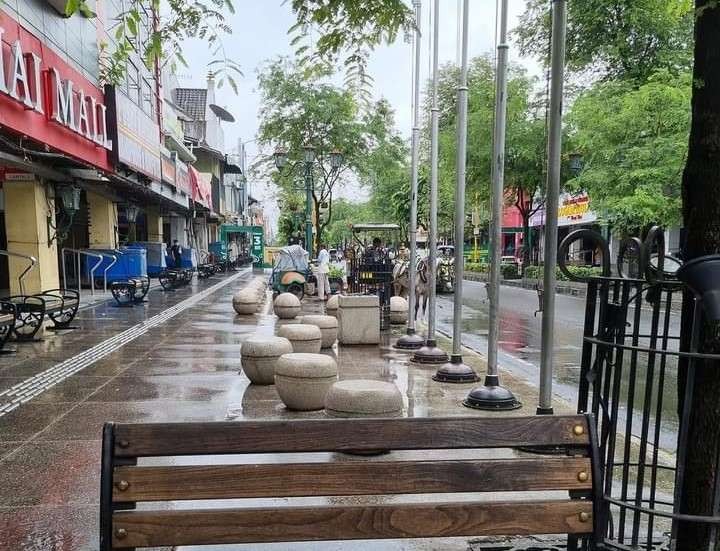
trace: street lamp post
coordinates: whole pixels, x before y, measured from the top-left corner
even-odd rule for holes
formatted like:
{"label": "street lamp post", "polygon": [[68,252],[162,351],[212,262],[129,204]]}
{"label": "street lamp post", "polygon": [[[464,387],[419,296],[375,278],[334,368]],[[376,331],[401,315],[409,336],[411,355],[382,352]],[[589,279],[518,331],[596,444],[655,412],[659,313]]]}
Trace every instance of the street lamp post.
{"label": "street lamp post", "polygon": [[304,146],[304,179],[306,196],[305,215],[305,248],[312,256],[313,245],[312,218],[312,203],[313,181],[313,174],[312,170],[315,159],[315,149],[309,145]]}
{"label": "street lamp post", "polygon": [[419,363],[434,364],[445,364],[448,360],[447,354],[437,346],[435,336],[436,314],[437,217],[438,160],[439,108],[438,102],[439,64],[439,0],[434,0],[433,19],[433,47],[431,129],[431,168],[430,191],[430,209],[428,242],[429,254],[428,261],[429,265],[428,280],[429,302],[427,332],[427,338],[424,346],[415,352],[412,360]]}
{"label": "street lamp post", "polygon": [[455,205],[455,257],[456,285],[454,301],[453,322],[453,338],[452,355],[449,362],[442,365],[432,378],[439,382],[463,383],[477,381],[477,375],[471,367],[463,363],[461,351],[462,327],[462,307],[464,264],[465,190],[467,141],[468,71],[468,46],[469,0],[463,0],[463,8],[460,75],[457,90],[457,144]]}
{"label": "street lamp post", "polygon": [[[316,149],[310,144],[303,146],[303,160],[291,165],[291,170],[295,170],[302,165],[303,171],[304,185],[303,189],[306,195],[305,200],[305,249],[312,255],[313,241],[313,234],[312,211],[314,185],[313,172],[313,167],[317,159]],[[283,148],[277,148],[273,155],[276,168],[282,172],[289,165],[288,154]],[[331,174],[337,174],[342,166],[343,160],[343,154],[338,150],[333,150],[330,154],[330,158]]]}
{"label": "street lamp post", "polygon": [[507,43],[508,0],[502,0],[499,5],[500,34],[497,50],[495,120],[493,147],[492,200],[492,214],[490,248],[490,283],[488,289],[490,303],[489,314],[488,349],[488,364],[486,376],[483,385],[472,390],[463,402],[465,406],[478,409],[501,410],[515,409],[521,406],[511,391],[500,385],[498,365],[498,345],[500,326],[499,300],[500,296],[500,276],[502,228],[502,210],[503,206],[506,120],[507,108],[507,64],[509,47]]}

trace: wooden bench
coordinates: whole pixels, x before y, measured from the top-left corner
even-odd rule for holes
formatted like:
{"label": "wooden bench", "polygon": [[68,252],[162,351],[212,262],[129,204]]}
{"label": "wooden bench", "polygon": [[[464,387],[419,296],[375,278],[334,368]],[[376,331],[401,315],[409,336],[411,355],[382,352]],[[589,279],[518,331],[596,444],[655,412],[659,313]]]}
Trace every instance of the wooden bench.
{"label": "wooden bench", "polygon": [[[583,539],[587,549],[594,549],[601,487],[597,441],[592,417],[572,416],[370,419],[353,419],[104,425],[102,452],[100,550],[169,546],[370,539],[391,539],[503,535],[568,534],[572,545]],[[206,501],[196,507],[168,507],[168,501],[242,499],[286,497],[276,506],[209,507]],[[277,453],[272,462],[238,463],[237,457],[223,465],[212,455]],[[438,500],[429,495],[408,504],[385,498],[343,500],[340,496],[383,496],[447,493]],[[568,453],[560,457],[519,452],[518,448],[559,447]],[[488,496],[454,495],[466,492],[491,492],[514,493],[514,499],[488,500]],[[138,466],[138,459],[167,456],[168,465]],[[320,505],[292,504],[294,497],[326,497]],[[493,448],[509,448],[504,459],[481,457]],[[205,456],[208,460],[181,465],[178,456]],[[327,462],[325,452],[353,452],[339,456],[343,460]],[[315,462],[298,462],[298,453],[316,454]],[[366,454],[385,450],[394,452],[369,458]],[[291,453],[289,463],[276,461]]]}

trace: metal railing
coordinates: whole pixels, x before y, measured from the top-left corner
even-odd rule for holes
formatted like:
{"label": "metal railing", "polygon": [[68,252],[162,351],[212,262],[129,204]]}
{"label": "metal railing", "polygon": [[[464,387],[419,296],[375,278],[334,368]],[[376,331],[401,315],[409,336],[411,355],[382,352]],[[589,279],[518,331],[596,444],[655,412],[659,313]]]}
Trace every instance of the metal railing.
{"label": "metal railing", "polygon": [[108,265],[103,271],[103,292],[107,294],[107,274],[110,269],[117,263],[118,257],[115,255],[121,255],[125,253],[116,249],[112,251],[116,254],[109,253],[102,251],[96,251],[103,256],[111,259],[111,261]]}
{"label": "metal railing", "polygon": [[18,278],[18,282],[20,291],[20,294],[24,295],[25,294],[23,281],[27,274],[37,266],[38,262],[36,258],[32,256],[12,252],[5,250],[0,250],[0,254],[1,256],[22,258],[28,260],[29,264],[27,268],[22,272]]}
{"label": "metal railing", "polygon": [[[65,247],[61,249],[61,260],[63,275],[63,286],[67,289],[67,282],[65,258],[65,253],[70,253],[74,255],[76,259],[76,269],[78,293],[81,294],[81,284],[82,280],[81,271],[81,254],[92,258],[97,258],[98,262],[89,270],[90,277],[91,293],[94,297],[95,289],[94,271],[99,267],[103,260],[103,256],[102,254],[80,249],[74,249]],[[104,274],[104,286],[106,289],[107,286],[106,270]]]}

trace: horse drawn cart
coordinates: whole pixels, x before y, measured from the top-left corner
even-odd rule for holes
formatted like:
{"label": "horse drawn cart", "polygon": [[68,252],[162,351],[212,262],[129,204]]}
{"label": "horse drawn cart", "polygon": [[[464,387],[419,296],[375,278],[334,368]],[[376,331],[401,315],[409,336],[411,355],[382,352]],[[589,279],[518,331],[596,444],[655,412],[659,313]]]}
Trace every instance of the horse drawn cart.
{"label": "horse drawn cart", "polygon": [[[382,246],[380,236],[385,237],[386,242],[393,237],[397,237],[400,227],[396,224],[365,223],[367,224],[353,224],[352,231],[357,245],[349,259],[349,268],[348,281],[349,291],[354,294],[373,294],[379,296],[381,329],[386,331],[389,327],[390,298],[392,294],[393,273],[394,263],[388,248]],[[368,245],[367,240],[370,235],[375,235],[372,244]]]}

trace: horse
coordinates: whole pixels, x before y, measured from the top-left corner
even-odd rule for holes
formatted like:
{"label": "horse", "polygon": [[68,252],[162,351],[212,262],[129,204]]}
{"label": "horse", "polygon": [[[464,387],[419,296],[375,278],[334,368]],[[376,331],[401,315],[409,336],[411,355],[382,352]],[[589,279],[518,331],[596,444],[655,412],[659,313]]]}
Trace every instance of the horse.
{"label": "horse", "polygon": [[423,318],[427,315],[427,309],[429,297],[429,279],[428,275],[429,265],[429,260],[426,258],[418,259],[417,268],[417,275],[415,287],[415,294],[416,298],[415,305],[415,319],[417,319],[419,309],[422,303]]}
{"label": "horse", "polygon": [[404,298],[407,298],[409,287],[409,277],[408,272],[409,262],[407,259],[397,258],[393,268],[393,288],[395,296],[400,296]]}

